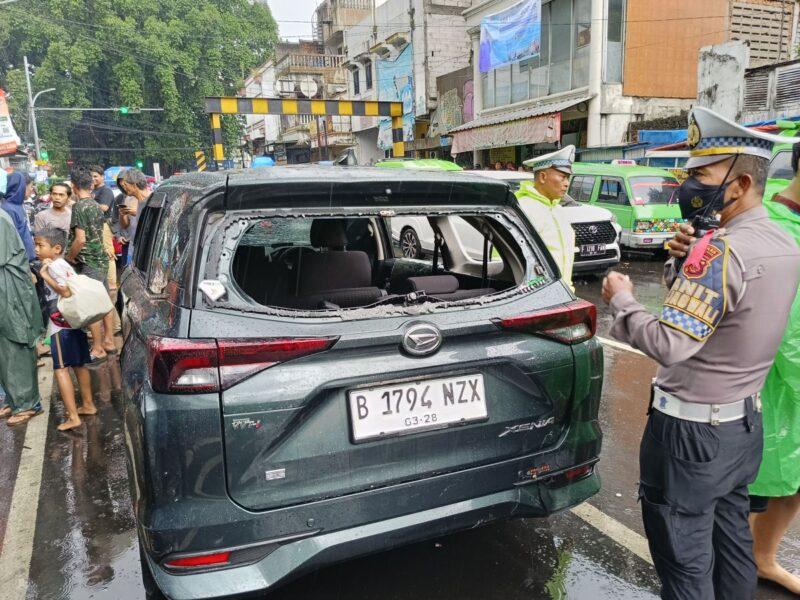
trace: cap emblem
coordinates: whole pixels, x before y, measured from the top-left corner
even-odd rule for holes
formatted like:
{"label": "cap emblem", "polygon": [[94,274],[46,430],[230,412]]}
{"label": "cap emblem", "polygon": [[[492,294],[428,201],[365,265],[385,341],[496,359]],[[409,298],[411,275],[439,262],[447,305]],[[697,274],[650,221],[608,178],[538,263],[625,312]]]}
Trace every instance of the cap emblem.
{"label": "cap emblem", "polygon": [[701,139],[701,133],[699,128],[695,120],[693,114],[690,118],[687,133],[687,143],[689,147],[693,149],[697,146]]}

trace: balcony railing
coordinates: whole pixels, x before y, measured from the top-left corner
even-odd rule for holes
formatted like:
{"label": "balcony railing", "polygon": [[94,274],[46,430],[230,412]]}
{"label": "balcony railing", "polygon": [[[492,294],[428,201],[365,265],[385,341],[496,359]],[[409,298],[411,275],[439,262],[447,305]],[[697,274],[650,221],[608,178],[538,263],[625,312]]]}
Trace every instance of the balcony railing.
{"label": "balcony railing", "polygon": [[333,74],[338,70],[342,69],[342,65],[346,57],[342,55],[312,54],[293,54],[285,55],[278,60],[275,67],[277,77],[287,74],[311,74],[324,75],[328,76]]}

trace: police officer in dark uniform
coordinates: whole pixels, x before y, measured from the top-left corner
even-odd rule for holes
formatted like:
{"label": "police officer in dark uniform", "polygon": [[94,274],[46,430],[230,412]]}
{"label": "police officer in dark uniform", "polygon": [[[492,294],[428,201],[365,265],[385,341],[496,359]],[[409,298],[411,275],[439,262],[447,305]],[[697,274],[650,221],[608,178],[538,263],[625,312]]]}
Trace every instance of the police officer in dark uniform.
{"label": "police officer in dark uniform", "polygon": [[762,436],[759,394],[783,334],[800,277],[800,251],[792,238],[769,219],[761,201],[772,144],[786,139],[748,130],[704,108],[695,108],[689,118],[689,177],[678,192],[686,211],[703,212],[705,232],[693,243],[683,264],[668,263],[665,275],[670,288],[658,318],[634,299],[631,279],[613,272],[603,281],[603,296],[615,314],[611,335],[643,352],[661,364],[654,383],[649,416],[640,449],[640,497],[644,524],[653,560],[662,584],[662,598],[672,600],[751,600],[757,583],[748,518],[749,504],[747,487],[756,477],[761,459]]}

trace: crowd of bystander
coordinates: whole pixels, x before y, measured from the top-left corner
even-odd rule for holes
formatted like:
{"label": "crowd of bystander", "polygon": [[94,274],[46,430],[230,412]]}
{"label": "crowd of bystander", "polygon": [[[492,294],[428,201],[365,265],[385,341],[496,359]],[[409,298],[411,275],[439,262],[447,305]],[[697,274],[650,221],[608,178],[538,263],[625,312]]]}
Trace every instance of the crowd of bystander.
{"label": "crowd of bystander", "polygon": [[[22,172],[2,173],[4,186],[0,191],[0,280],[0,313],[8,317],[0,321],[0,415],[11,427],[26,422],[42,412],[37,379],[37,368],[45,365],[42,356],[52,355],[54,375],[65,410],[65,419],[57,429],[64,431],[81,427],[81,417],[96,414],[88,366],[106,361],[108,356],[117,352],[114,336],[119,330],[119,319],[113,310],[84,329],[71,327],[58,309],[59,299],[71,297],[79,274],[102,283],[113,302],[117,295],[117,274],[129,261],[140,208],[149,194],[147,180],[141,171],[130,168],[119,173],[116,182],[118,194],[106,183],[102,166],[74,169],[67,181],[51,183],[47,194],[37,197],[33,178]],[[76,399],[75,388],[70,370],[74,373],[80,393],[80,405]]]}

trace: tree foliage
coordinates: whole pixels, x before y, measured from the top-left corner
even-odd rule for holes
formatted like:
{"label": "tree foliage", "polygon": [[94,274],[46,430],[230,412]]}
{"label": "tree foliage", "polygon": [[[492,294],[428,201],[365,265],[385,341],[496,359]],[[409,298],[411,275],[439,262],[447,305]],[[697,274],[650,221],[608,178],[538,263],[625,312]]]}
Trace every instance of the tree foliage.
{"label": "tree foliage", "polygon": [[[23,55],[34,65],[32,80],[33,91],[54,87],[56,91],[42,95],[35,105],[67,107],[133,107],[129,115],[110,112],[37,112],[40,137],[59,171],[70,156],[77,162],[101,162],[109,164],[129,164],[136,159],[162,161],[173,165],[190,161],[196,148],[210,149],[209,119],[203,110],[205,96],[234,95],[251,69],[272,56],[277,38],[277,27],[266,4],[247,0],[26,0],[0,7],[0,86],[13,95],[9,103],[14,124],[21,134],[27,129],[27,115]],[[238,140],[242,121],[233,118],[224,120],[226,143]],[[141,107],[160,107],[164,112],[135,112]]]}

